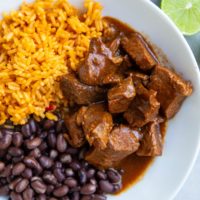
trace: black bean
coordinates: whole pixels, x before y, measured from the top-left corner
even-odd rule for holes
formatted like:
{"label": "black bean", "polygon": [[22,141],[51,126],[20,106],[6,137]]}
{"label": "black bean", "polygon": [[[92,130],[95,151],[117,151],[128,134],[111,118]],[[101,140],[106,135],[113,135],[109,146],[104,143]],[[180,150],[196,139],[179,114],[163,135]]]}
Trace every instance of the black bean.
{"label": "black bean", "polygon": [[40,180],[35,180],[37,181],[33,181],[31,184],[32,187],[36,193],[40,194],[44,194],[46,192],[47,186]]}
{"label": "black bean", "polygon": [[65,171],[66,176],[69,177],[70,177],[74,176],[74,172],[71,168],[67,168]]}
{"label": "black bean", "polygon": [[10,129],[4,128],[1,130],[2,134],[6,134],[13,135],[14,133],[14,129]]}
{"label": "black bean", "polygon": [[14,180],[14,176],[13,175],[9,175],[11,176],[6,177],[7,183],[9,183]]}
{"label": "black bean", "polygon": [[43,129],[41,128],[39,123],[37,121],[37,128],[36,135],[40,137],[41,132],[42,134]]}
{"label": "black bean", "polygon": [[6,178],[0,178],[0,185],[2,186],[7,184],[7,182]]}
{"label": "black bean", "polygon": [[107,199],[105,195],[95,194],[92,198],[92,200],[106,200]]}
{"label": "black bean", "polygon": [[62,197],[66,195],[68,193],[69,189],[68,187],[64,185],[64,186],[59,187],[57,188],[53,191],[53,195],[56,197]]}
{"label": "black bean", "polygon": [[39,148],[41,152],[43,152],[47,150],[48,146],[46,142],[42,142],[38,148]]}
{"label": "black bean", "polygon": [[61,169],[59,168],[55,168],[53,172],[58,181],[60,182],[64,181],[65,177],[65,176]]}
{"label": "black bean", "polygon": [[6,186],[1,186],[0,189],[0,196],[7,196],[9,193],[9,189],[8,185],[4,185]]}
{"label": "black bean", "polygon": [[66,151],[67,147],[67,143],[63,135],[64,134],[59,134],[57,138],[57,144],[56,142],[57,150],[62,153]]}
{"label": "black bean", "polygon": [[28,123],[31,131],[32,133],[36,133],[37,129],[37,125],[36,121],[32,118],[31,118]]}
{"label": "black bean", "polygon": [[38,200],[46,200],[47,198],[45,194],[41,194],[35,199]]}
{"label": "black bean", "polygon": [[0,162],[0,172],[4,170],[5,167],[5,163],[1,161]]}
{"label": "black bean", "polygon": [[62,196],[61,200],[69,200],[71,199],[67,196],[63,197]]}
{"label": "black bean", "polygon": [[81,169],[82,170],[78,171],[78,175],[80,184],[85,184],[87,180],[86,172],[85,171]]}
{"label": "black bean", "polygon": [[6,150],[1,150],[0,148],[0,156],[1,158],[6,156],[7,152]]}
{"label": "black bean", "polygon": [[82,196],[81,200],[92,200],[92,196],[90,195],[86,195]]}
{"label": "black bean", "polygon": [[88,179],[92,178],[92,176],[93,178],[96,172],[96,170],[91,168],[92,169],[89,169],[86,173]]}
{"label": "black bean", "polygon": [[68,164],[72,162],[72,158],[71,155],[67,154],[62,154],[60,157],[60,161],[65,164]]}
{"label": "black bean", "polygon": [[8,164],[0,174],[0,177],[4,177],[5,178],[10,176],[12,172],[13,165],[11,164],[9,164],[9,166]]}
{"label": "black bean", "polygon": [[52,167],[53,163],[53,161],[49,158],[45,156],[41,156],[39,159],[39,161],[42,167],[47,168],[47,169]]}
{"label": "black bean", "polygon": [[22,196],[21,195],[16,193],[17,192],[11,192],[10,196],[11,200],[23,200]]}
{"label": "black bean", "polygon": [[9,154],[14,157],[18,157],[22,155],[24,154],[22,153],[24,153],[22,149],[15,147],[10,147],[8,151]]}
{"label": "black bean", "polygon": [[[64,200],[107,200],[103,193],[113,193],[117,191],[121,188],[121,173],[113,169],[110,169],[106,171],[101,171],[94,168],[86,161],[84,159],[86,148],[79,149],[68,146],[63,134],[65,129],[63,121],[53,122],[55,124],[52,127],[46,126],[48,124],[46,120],[39,124],[33,120],[29,119],[29,124],[15,128],[15,132],[4,130],[0,134],[0,141],[7,134],[13,137],[13,146],[8,145],[4,150],[0,149],[0,157],[4,162],[0,161],[0,186],[9,185],[8,189],[12,191],[15,190],[16,192],[12,192],[12,196],[18,200],[26,199],[29,200],[44,200],[48,199],[57,200],[57,199]],[[45,123],[46,129],[42,128]],[[32,177],[34,173],[37,177]],[[23,132],[24,133],[17,132],[18,130]],[[22,193],[18,195],[17,192],[21,192]],[[25,141],[24,138],[28,138]],[[8,165],[5,167],[5,163]],[[55,198],[52,197],[54,194]]]}
{"label": "black bean", "polygon": [[93,178],[92,178],[88,181],[92,184],[97,185],[97,180]]}
{"label": "black bean", "polygon": [[97,173],[97,177],[100,179],[105,180],[107,179],[107,175],[102,171],[98,171]]}
{"label": "black bean", "polygon": [[70,189],[70,193],[81,191],[79,190],[81,189],[80,186],[76,186],[78,187],[74,187]]}
{"label": "black bean", "polygon": [[25,165],[22,163],[18,163],[16,164],[15,164],[12,170],[12,174],[15,176],[20,175],[25,169]]}
{"label": "black bean", "polygon": [[29,124],[26,124],[22,126],[21,131],[24,137],[29,138],[31,135],[31,130]]}
{"label": "black bean", "polygon": [[80,193],[84,195],[90,195],[95,193],[96,191],[96,185],[94,185],[89,183],[85,185],[81,188]]}
{"label": "black bean", "polygon": [[56,132],[59,133],[63,130],[62,129],[64,122],[63,120],[59,120],[56,125]]}
{"label": "black bean", "polygon": [[12,141],[12,135],[10,133],[4,132],[6,133],[2,133],[0,136],[0,150],[5,150],[6,149],[11,145]]}
{"label": "black bean", "polygon": [[8,161],[12,159],[12,156],[9,154],[6,155],[6,160]]}
{"label": "black bean", "polygon": [[23,161],[24,155],[23,155],[19,157],[14,157],[13,156],[12,161],[14,164],[19,162]]}
{"label": "black bean", "polygon": [[74,200],[79,200],[80,199],[80,195],[79,192],[74,192],[71,194],[71,198],[69,199]]}
{"label": "black bean", "polygon": [[52,120],[47,119],[47,121],[46,119],[43,123],[43,128],[46,130],[48,130],[52,128],[53,126],[54,128],[55,122]]}
{"label": "black bean", "polygon": [[20,193],[24,191],[27,187],[29,183],[30,182],[26,179],[22,179],[22,180],[18,182],[15,188],[15,191],[18,193]]}
{"label": "black bean", "polygon": [[57,184],[57,180],[55,176],[51,173],[44,173],[43,178],[44,181],[50,184],[56,185]]}
{"label": "black bean", "polygon": [[117,170],[113,169],[109,169],[107,172],[108,177],[111,182],[112,183],[116,183],[114,184],[119,183],[121,182],[121,176],[118,172]]}
{"label": "black bean", "polygon": [[47,187],[46,194],[49,195],[53,192],[54,188],[54,186],[52,185],[47,185]]}
{"label": "black bean", "polygon": [[114,192],[115,192],[119,191],[122,187],[122,185],[121,184],[118,184],[114,185]]}
{"label": "black bean", "polygon": [[42,181],[42,178],[38,176],[34,176],[31,178],[31,182],[37,181],[39,181],[37,180]]}
{"label": "black bean", "polygon": [[78,149],[70,147],[68,149],[67,147],[66,153],[73,155],[79,154],[77,153],[79,152]]}
{"label": "black bean", "polygon": [[73,170],[77,171],[81,169],[81,167],[79,162],[74,160],[74,162],[73,160],[70,164],[70,166]]}
{"label": "black bean", "polygon": [[48,133],[48,144],[51,148],[55,148],[56,146],[56,138],[55,134],[50,133],[49,135]]}
{"label": "black bean", "polygon": [[58,161],[57,160],[54,164],[54,168],[62,168],[62,163]]}
{"label": "black bean", "polygon": [[50,154],[50,158],[54,160],[54,158],[55,160],[58,155],[58,152],[55,150],[51,150],[49,156]]}
{"label": "black bean", "polygon": [[15,132],[13,136],[13,143],[15,147],[20,147],[22,145],[23,141],[23,137],[21,133],[19,132]]}
{"label": "black bean", "polygon": [[56,133],[55,129],[50,129],[48,132],[48,134],[52,134],[56,135]]}
{"label": "black bean", "polygon": [[67,178],[64,183],[69,187],[72,188],[77,187],[78,183],[76,179],[72,178]]}
{"label": "black bean", "polygon": [[114,189],[114,187],[109,181],[105,180],[100,180],[99,185],[100,190],[106,193],[113,193]]}
{"label": "black bean", "polygon": [[29,154],[29,156],[36,158],[39,158],[41,156],[41,152],[39,148],[36,148],[32,150]]}
{"label": "black bean", "polygon": [[40,147],[41,142],[42,142],[41,138],[37,137],[30,140],[27,140],[26,143],[26,147],[30,150],[37,148],[39,145]]}
{"label": "black bean", "polygon": [[23,177],[29,179],[33,178],[32,177],[32,170],[28,168],[26,168],[22,174]]}
{"label": "black bean", "polygon": [[41,173],[42,172],[42,168],[36,159],[32,157],[28,156],[24,158],[24,162],[26,166],[37,170],[38,173]]}
{"label": "black bean", "polygon": [[88,169],[89,163],[86,161],[81,160],[81,166],[86,169],[87,167]]}
{"label": "black bean", "polygon": [[23,178],[16,178],[16,179],[9,183],[9,188],[10,190],[14,190],[16,186],[22,179]]}
{"label": "black bean", "polygon": [[40,134],[38,134],[40,138],[44,139],[48,136],[48,132],[46,131],[41,132]]}

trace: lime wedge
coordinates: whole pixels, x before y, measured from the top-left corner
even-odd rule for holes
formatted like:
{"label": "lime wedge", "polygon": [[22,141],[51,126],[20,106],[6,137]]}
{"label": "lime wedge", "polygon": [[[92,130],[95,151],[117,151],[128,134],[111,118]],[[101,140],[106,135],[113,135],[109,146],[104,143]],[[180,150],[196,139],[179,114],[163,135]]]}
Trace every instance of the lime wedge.
{"label": "lime wedge", "polygon": [[200,0],[162,0],[161,5],[161,9],[171,18],[181,31],[183,34],[188,35],[192,35],[200,31]]}

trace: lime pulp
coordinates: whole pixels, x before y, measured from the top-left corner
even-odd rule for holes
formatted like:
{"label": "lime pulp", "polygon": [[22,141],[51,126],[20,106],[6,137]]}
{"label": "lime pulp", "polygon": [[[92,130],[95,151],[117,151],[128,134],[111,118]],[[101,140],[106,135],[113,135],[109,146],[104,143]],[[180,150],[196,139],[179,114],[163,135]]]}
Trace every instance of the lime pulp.
{"label": "lime pulp", "polygon": [[200,0],[162,0],[161,4],[161,8],[174,22],[184,35],[192,35],[200,31]]}

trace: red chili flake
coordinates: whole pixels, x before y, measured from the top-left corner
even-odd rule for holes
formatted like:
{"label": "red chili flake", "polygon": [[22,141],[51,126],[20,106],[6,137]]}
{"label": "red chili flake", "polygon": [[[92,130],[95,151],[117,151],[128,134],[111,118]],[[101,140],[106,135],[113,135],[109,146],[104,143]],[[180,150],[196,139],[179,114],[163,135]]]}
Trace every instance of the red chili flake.
{"label": "red chili flake", "polygon": [[50,106],[46,108],[46,111],[52,111],[56,109],[56,105],[48,105]]}

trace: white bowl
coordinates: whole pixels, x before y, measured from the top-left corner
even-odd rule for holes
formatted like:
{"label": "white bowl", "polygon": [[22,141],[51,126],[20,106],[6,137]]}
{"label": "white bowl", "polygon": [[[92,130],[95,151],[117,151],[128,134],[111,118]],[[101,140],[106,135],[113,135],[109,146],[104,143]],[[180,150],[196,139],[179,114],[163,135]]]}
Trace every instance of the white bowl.
{"label": "white bowl", "polygon": [[[194,87],[194,93],[184,103],[181,109],[174,119],[170,120],[168,127],[163,156],[156,159],[142,180],[125,192],[118,196],[109,197],[109,200],[169,200],[173,198],[179,190],[188,176],[191,170],[197,156],[200,143],[200,77],[198,67],[194,57],[188,45],[180,32],[165,14],[148,0],[99,0],[105,6],[104,15],[107,15],[115,17],[129,24],[136,29],[146,34],[152,42],[162,49],[167,56],[169,60],[174,66],[175,70],[183,75],[184,78],[191,81]],[[23,0],[7,0],[5,1],[0,1],[0,11],[10,10],[16,8]],[[83,1],[81,0],[70,0],[74,4],[80,6]]]}

